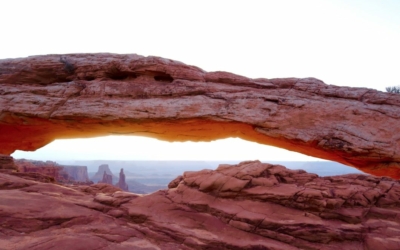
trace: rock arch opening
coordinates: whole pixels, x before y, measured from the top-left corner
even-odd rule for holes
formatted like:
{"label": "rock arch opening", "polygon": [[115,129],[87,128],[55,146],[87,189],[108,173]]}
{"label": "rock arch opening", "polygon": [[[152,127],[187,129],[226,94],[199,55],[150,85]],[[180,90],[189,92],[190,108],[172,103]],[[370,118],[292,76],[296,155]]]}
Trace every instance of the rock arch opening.
{"label": "rock arch opening", "polygon": [[[66,182],[67,178],[59,174],[67,171],[74,181],[91,181],[95,183],[102,182],[118,186],[121,168],[125,173],[123,183],[127,183],[131,191],[138,193],[145,193],[167,188],[168,184],[178,176],[187,171],[197,171],[205,169],[216,169],[221,164],[237,164],[241,162],[259,160],[266,163],[282,165],[290,169],[303,169],[311,173],[315,173],[321,176],[328,176],[351,173],[361,173],[355,169],[333,162],[325,161],[277,148],[242,140],[238,138],[231,138],[209,142],[178,142],[172,143],[144,137],[130,136],[109,136],[86,139],[57,140],[33,152],[18,151],[12,154],[18,167],[21,172],[34,172],[39,170],[36,166],[42,167],[42,171],[52,171],[49,176],[54,176],[58,180]],[[67,168],[57,174],[52,172],[62,168]]]}

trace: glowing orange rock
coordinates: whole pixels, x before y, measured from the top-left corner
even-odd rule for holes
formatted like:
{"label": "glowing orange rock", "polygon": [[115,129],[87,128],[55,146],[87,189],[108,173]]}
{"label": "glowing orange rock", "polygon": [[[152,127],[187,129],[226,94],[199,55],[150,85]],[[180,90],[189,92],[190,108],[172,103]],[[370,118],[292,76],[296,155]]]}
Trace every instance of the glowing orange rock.
{"label": "glowing orange rock", "polygon": [[326,84],[314,78],[252,79],[224,72],[206,72],[196,67],[167,59],[135,55],[99,54],[73,54],[40,56],[17,59],[0,60],[0,154],[10,154],[16,150],[35,150],[58,138],[90,137],[114,134],[142,135],[170,141],[207,141],[230,137],[238,137],[251,141],[279,147],[309,155],[346,164],[372,174],[400,179],[400,95],[380,92],[373,89],[341,87]]}

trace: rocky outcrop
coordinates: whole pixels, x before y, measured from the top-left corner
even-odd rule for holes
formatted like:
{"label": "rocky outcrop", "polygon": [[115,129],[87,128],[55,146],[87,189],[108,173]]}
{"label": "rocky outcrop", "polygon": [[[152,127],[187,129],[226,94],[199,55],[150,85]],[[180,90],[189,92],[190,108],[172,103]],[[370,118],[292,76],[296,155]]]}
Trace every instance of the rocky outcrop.
{"label": "rocky outcrop", "polygon": [[85,166],[75,166],[65,165],[61,165],[63,169],[70,177],[72,179],[77,182],[90,182],[88,175],[87,167]]}
{"label": "rocky outcrop", "polygon": [[[24,178],[25,179],[37,181],[42,182],[52,183],[56,182],[55,176],[58,176],[58,169],[53,167],[49,168],[45,168],[41,171],[38,171],[36,166],[30,163],[26,166],[25,164],[15,164],[13,157],[0,154],[0,172]],[[28,169],[33,169],[33,171],[25,171]],[[21,163],[24,161],[16,161]]]}
{"label": "rocky outcrop", "polygon": [[112,179],[112,175],[107,174],[106,171],[104,171],[102,180],[101,180],[97,183],[103,183],[112,185],[113,183]]}
{"label": "rocky outcrop", "polygon": [[400,95],[363,88],[353,88],[328,85],[314,78],[252,79],[225,72],[206,72],[196,67],[172,60],[155,57],[143,57],[138,55],[98,54],[72,54],[68,55],[52,55],[0,60],[0,154],[11,154],[15,149],[34,150],[58,138],[87,137],[114,134],[143,135],[171,141],[208,141],[221,138],[235,137],[279,147],[309,155],[342,163],[375,175],[400,178]]}
{"label": "rocky outcrop", "polygon": [[18,167],[15,165],[13,157],[6,155],[4,155],[0,154],[0,172],[7,172],[14,171],[18,171]]}
{"label": "rocky outcrop", "polygon": [[[19,159],[14,161],[20,173],[24,173],[26,177],[30,176],[35,179],[36,177],[34,177],[38,175],[31,175],[33,173],[45,176],[50,177],[56,181],[62,183],[88,184],[92,184],[88,177],[87,168],[86,166],[64,166],[52,161],[40,161],[21,159]],[[44,177],[37,177],[37,178],[42,179]]]}
{"label": "rocky outcrop", "polygon": [[116,218],[122,212],[113,206],[105,205],[106,201],[102,197],[112,191],[113,196],[117,198],[120,203],[126,202],[127,197],[133,198],[135,194],[126,194],[115,187],[105,184],[96,184],[92,186],[85,186],[72,188],[49,183],[42,183],[0,173],[0,248],[18,250],[28,249],[33,250],[64,249],[81,249],[92,250],[105,248],[114,249],[140,249],[147,245],[154,245],[138,231],[129,226],[128,220]]}
{"label": "rocky outcrop", "polygon": [[400,227],[400,182],[392,179],[353,174],[333,177],[319,177],[301,170],[290,170],[278,165],[264,164],[257,162],[244,162],[238,165],[220,165],[217,170],[204,170],[196,172],[187,172],[170,183],[168,191],[161,191],[129,202],[123,205],[130,216],[140,222],[141,227],[147,227],[156,232],[168,231],[175,239],[190,247],[204,249],[211,246],[221,249],[393,249],[399,248],[398,234]]}
{"label": "rocky outcrop", "polygon": [[119,180],[117,184],[115,185],[119,188],[125,191],[129,191],[128,185],[127,184],[125,180],[125,175],[122,167],[119,174]]}
{"label": "rocky outcrop", "polygon": [[[104,176],[104,173],[108,174],[106,175],[111,175],[112,179],[112,180],[116,180],[118,178],[110,171],[109,166],[108,164],[103,164],[98,167],[98,171],[96,173],[91,179],[94,183],[96,183],[102,180]],[[112,184],[114,183],[110,183],[108,184]]]}
{"label": "rocky outcrop", "polygon": [[19,160],[15,160],[15,163],[18,168],[20,173],[39,173],[39,174],[51,177],[58,181],[62,181],[64,182],[69,180],[69,176],[65,173],[63,172],[63,168],[56,163],[57,162],[47,161],[46,162],[40,161],[21,159],[17,159]]}
{"label": "rocky outcrop", "polygon": [[263,164],[256,161],[241,163],[237,165],[220,165],[217,170],[204,170],[196,172],[187,172],[170,183],[169,189],[142,196],[126,192],[107,184],[69,187],[26,180],[10,175],[0,174],[0,243],[6,249],[53,249],[55,245],[72,248],[71,244],[78,245],[83,249],[273,249],[332,249],[399,249],[400,215],[400,182],[389,178],[355,174],[331,177],[319,177],[301,170],[290,170],[278,165]]}

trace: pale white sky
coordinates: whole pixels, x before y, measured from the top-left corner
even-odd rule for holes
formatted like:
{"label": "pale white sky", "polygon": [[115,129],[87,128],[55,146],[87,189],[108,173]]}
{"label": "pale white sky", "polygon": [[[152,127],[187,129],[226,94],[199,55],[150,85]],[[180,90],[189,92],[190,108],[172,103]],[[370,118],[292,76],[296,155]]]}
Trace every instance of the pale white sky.
{"label": "pale white sky", "polygon": [[[367,87],[382,90],[387,86],[400,84],[399,68],[400,62],[400,0],[329,0],[223,1],[115,1],[40,1],[0,1],[0,21],[2,25],[0,44],[0,58],[11,58],[42,54],[105,52],[161,56],[197,66],[208,71],[224,70],[249,77],[316,77],[329,84],[359,87]],[[146,159],[150,158],[167,159],[227,159],[306,160],[310,158],[282,150],[234,139],[212,143],[168,143],[146,138],[128,137],[107,137],[100,139],[57,141],[31,154],[17,152],[13,156],[17,158],[58,159],[72,158],[87,159],[99,158],[106,159]],[[106,146],[102,150],[99,145]]]}

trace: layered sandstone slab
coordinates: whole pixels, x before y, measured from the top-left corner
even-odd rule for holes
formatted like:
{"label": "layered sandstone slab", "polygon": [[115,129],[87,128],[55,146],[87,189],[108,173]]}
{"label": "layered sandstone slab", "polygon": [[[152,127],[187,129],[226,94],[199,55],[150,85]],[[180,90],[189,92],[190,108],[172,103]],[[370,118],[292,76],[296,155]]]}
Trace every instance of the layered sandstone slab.
{"label": "layered sandstone slab", "polygon": [[316,249],[320,250],[335,249],[400,249],[400,182],[389,178],[354,174],[331,177],[319,177],[301,170],[289,170],[282,166],[265,164],[255,161],[233,165],[220,165],[217,170],[204,170],[196,172],[187,172],[170,183],[169,189],[142,196],[125,192],[113,186],[105,184],[69,187],[32,181],[0,173],[0,245],[6,249],[54,249],[62,247],[73,247],[77,249],[258,249]]}
{"label": "layered sandstone slab", "polygon": [[326,84],[314,78],[252,79],[225,72],[206,72],[198,68],[168,59],[135,55],[101,54],[71,54],[39,56],[17,59],[0,60],[0,153],[9,154],[16,150],[35,150],[58,138],[88,137],[119,134],[148,136],[171,141],[207,141],[229,137],[238,137],[248,140],[279,147],[309,155],[335,161],[355,167],[363,171],[376,175],[400,178],[400,125],[400,95],[380,92],[373,89],[341,87]]}

